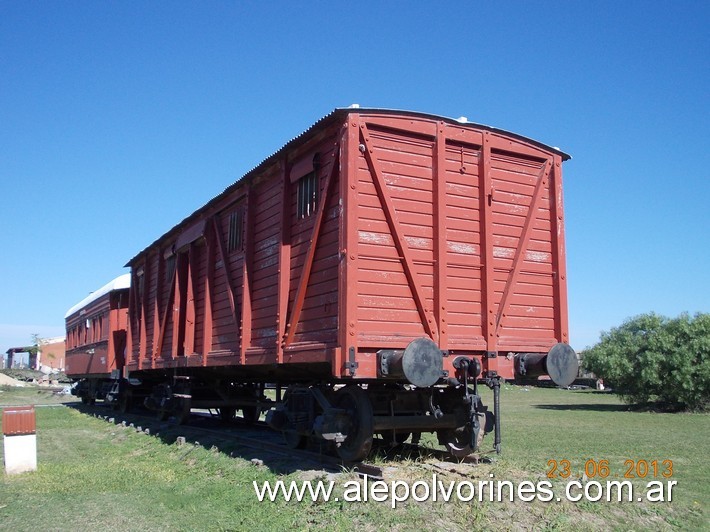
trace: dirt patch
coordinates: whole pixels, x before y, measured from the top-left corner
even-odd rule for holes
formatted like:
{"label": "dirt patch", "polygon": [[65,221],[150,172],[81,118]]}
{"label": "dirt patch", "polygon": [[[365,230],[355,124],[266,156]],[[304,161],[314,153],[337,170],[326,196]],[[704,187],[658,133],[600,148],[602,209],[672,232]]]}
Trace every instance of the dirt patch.
{"label": "dirt patch", "polygon": [[8,376],[4,374],[0,373],[0,385],[14,386],[19,387],[23,387],[27,385],[23,382]]}

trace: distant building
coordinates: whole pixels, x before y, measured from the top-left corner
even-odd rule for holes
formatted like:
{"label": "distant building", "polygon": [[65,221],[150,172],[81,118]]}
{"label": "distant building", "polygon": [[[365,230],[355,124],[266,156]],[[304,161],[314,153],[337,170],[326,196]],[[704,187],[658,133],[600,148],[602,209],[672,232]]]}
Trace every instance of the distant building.
{"label": "distant building", "polygon": [[[35,346],[24,346],[22,347],[12,347],[8,349],[6,353],[7,357],[7,362],[3,365],[9,369],[17,368],[22,369],[28,367],[35,367],[37,359]],[[25,363],[24,360],[29,360],[29,364]],[[27,356],[24,356],[26,352]]]}
{"label": "distant building", "polygon": [[0,359],[0,366],[2,369],[21,368],[26,368],[42,371],[47,374],[65,370],[65,337],[61,337],[45,338],[37,338],[35,345],[24,346],[20,347],[11,347]]}
{"label": "distant building", "polygon": [[36,369],[42,370],[47,368],[54,370],[63,371],[65,367],[65,336],[50,338],[40,338],[38,341],[38,349],[37,364]]}

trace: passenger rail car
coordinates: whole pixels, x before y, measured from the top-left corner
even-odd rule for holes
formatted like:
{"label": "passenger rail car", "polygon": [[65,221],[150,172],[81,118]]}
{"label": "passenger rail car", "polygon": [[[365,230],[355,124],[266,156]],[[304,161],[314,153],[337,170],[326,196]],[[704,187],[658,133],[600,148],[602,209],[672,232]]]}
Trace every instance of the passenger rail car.
{"label": "passenger rail car", "polygon": [[93,403],[97,398],[104,399],[113,382],[112,376],[119,376],[125,363],[125,353],[127,345],[127,330],[130,274],[125,274],[115,279],[91,294],[68,310],[65,316],[66,334],[65,373],[78,383],[72,391],[86,403]]}
{"label": "passenger rail car", "polygon": [[[499,379],[547,374],[560,385],[570,384],[577,372],[577,357],[568,342],[562,177],[563,152],[521,136],[469,122],[414,112],[347,108],[335,110],[268,158],[130,260],[131,281],[125,373],[152,390],[144,403],[162,416],[175,415],[184,419],[194,407],[217,408],[227,419],[240,409],[248,420],[268,409],[267,421],[294,446],[302,446],[308,437],[332,441],[344,460],[359,460],[369,453],[374,433],[395,444],[430,430],[455,455],[465,455],[479,449],[484,433],[495,429],[495,449],[500,450]],[[478,385],[493,387],[495,416],[481,402]],[[264,387],[269,382],[277,385],[276,401],[265,398]]]}

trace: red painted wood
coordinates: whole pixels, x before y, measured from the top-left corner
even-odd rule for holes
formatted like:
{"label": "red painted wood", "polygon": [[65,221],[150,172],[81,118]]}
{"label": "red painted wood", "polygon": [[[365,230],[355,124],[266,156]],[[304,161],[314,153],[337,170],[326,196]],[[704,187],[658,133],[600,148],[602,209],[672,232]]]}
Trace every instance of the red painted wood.
{"label": "red painted wood", "polygon": [[186,282],[187,274],[187,259],[186,254],[181,252],[176,255],[174,290],[174,298],[170,323],[172,324],[172,335],[171,348],[168,352],[172,360],[185,355],[184,343],[186,326],[185,319],[185,315],[187,292]]}
{"label": "red painted wood", "polygon": [[[433,313],[431,307],[425,303],[422,284],[413,264],[414,254],[410,249],[410,245],[404,235],[401,226],[403,222],[398,215],[377,158],[373,153],[375,149],[366,125],[360,124],[361,138],[365,147],[364,154],[368,164],[370,173],[377,193],[377,197],[390,230],[390,235],[394,244],[394,248],[401,261],[420,321],[428,335],[432,338],[438,337],[433,318]],[[407,201],[405,205],[400,201],[400,211],[404,211],[406,206],[415,211],[419,206]],[[377,245],[389,244],[381,239],[376,239]],[[426,246],[427,242],[415,242],[417,244]],[[431,210],[431,201],[425,209]]]}
{"label": "red painted wood", "polygon": [[173,309],[175,292],[176,274],[176,268],[172,273],[170,280],[168,281],[169,291],[168,297],[164,308],[162,318],[160,321],[160,331],[157,340],[153,339],[153,346],[154,350],[151,358],[154,361],[160,357],[163,350],[164,343],[166,336],[167,327],[170,313]]}
{"label": "red painted wood", "polygon": [[[165,262],[163,253],[158,253],[156,257],[157,263],[155,267],[157,271],[156,284],[156,295],[153,299],[152,303],[153,331],[160,331],[157,341],[153,337],[153,347],[152,352],[147,348],[146,354],[150,353],[151,359],[157,358],[160,354],[162,343],[165,333],[165,329],[163,325],[167,325],[167,319],[165,316],[161,321],[161,315],[167,311],[161,311],[161,302],[164,285],[165,274]],[[171,305],[170,298],[173,296],[169,295],[168,299],[165,303],[165,309]]]}
{"label": "red painted wood", "polygon": [[[494,354],[497,350],[497,343],[495,317],[495,296],[493,280],[494,272],[494,264],[493,247],[491,238],[493,225],[492,216],[493,193],[491,179],[491,135],[487,131],[483,133],[483,144],[481,150],[482,156],[479,161],[478,175],[479,179],[479,207],[482,227],[481,238],[481,257],[483,266],[482,273],[483,284],[482,291],[482,332],[486,342],[486,351]],[[488,358],[483,370],[498,371],[497,359]]]}
{"label": "red painted wood", "polygon": [[244,254],[242,264],[242,289],[241,312],[240,337],[240,362],[242,365],[246,364],[246,351],[251,346],[252,330],[252,284],[253,274],[252,269],[254,252],[253,239],[254,206],[252,204],[252,199],[253,195],[249,186],[246,195],[245,206],[246,210],[244,219],[246,225],[244,233]]}
{"label": "red painted wood", "polygon": [[[128,324],[128,309],[130,297],[130,289],[127,288],[108,292],[67,316],[65,322],[66,327],[67,347],[65,357],[65,373],[73,378],[86,377],[107,377],[115,370],[122,370],[128,362],[124,354]],[[85,327],[88,319],[91,327]]]}
{"label": "red painted wood", "polygon": [[276,318],[276,328],[275,347],[277,355],[275,360],[279,364],[283,363],[283,349],[284,345],[282,340],[285,336],[287,331],[287,320],[290,284],[289,280],[291,271],[290,266],[291,262],[292,230],[293,224],[291,194],[292,187],[290,177],[290,164],[282,163],[281,192],[280,235],[277,292],[278,308]]}
{"label": "red painted wood", "polygon": [[36,433],[36,419],[34,406],[11,406],[2,408],[2,423],[3,435],[7,436],[32,435]]}
{"label": "red painted wood", "polygon": [[543,190],[547,185],[547,180],[550,168],[546,162],[540,170],[537,180],[538,182],[530,204],[521,237],[514,251],[513,266],[511,271],[508,277],[504,291],[498,306],[496,317],[497,328],[501,327],[508,309],[508,299],[515,288],[519,273],[523,263],[530,237],[531,229],[537,216],[538,203]]}
{"label": "red painted wood", "polygon": [[320,204],[317,211],[308,245],[305,259],[301,267],[301,275],[298,283],[292,308],[288,322],[286,326],[286,332],[283,344],[284,347],[289,345],[293,342],[296,330],[296,326],[299,322],[305,301],[306,291],[309,285],[310,278],[315,256],[319,243],[319,239],[328,202],[330,198],[331,185],[334,180],[334,176],[338,168],[338,159],[336,158],[331,164],[331,169],[328,171],[326,180],[322,190],[322,196],[319,200]]}
{"label": "red painted wood", "polygon": [[196,352],[196,323],[197,317],[196,313],[195,292],[197,262],[196,259],[197,250],[195,246],[191,244],[188,252],[186,297],[185,324],[184,355],[191,355]]}
{"label": "red painted wood", "polygon": [[339,291],[340,295],[339,316],[339,348],[335,352],[335,359],[333,365],[333,375],[337,377],[348,375],[345,366],[350,357],[349,350],[353,349],[356,353],[358,348],[356,333],[358,326],[357,298],[351,289],[351,283],[357,283],[358,279],[357,261],[359,257],[357,218],[358,200],[358,162],[359,158],[360,118],[357,114],[346,117],[343,134],[342,145],[346,154],[341,153],[339,157],[345,164],[341,167],[340,186],[340,194],[342,205],[341,218],[339,226],[340,246]]}
{"label": "red painted wood", "polygon": [[147,353],[149,353],[148,346],[148,335],[146,325],[147,318],[146,314],[147,296],[147,278],[149,271],[147,262],[145,262],[143,278],[144,288],[139,300],[139,311],[140,315],[139,322],[139,356],[138,361],[141,366],[145,364]]}
{"label": "red painted wood", "polygon": [[213,339],[213,315],[214,311],[213,302],[214,270],[214,233],[207,230],[205,238],[205,250],[204,254],[206,263],[206,267],[202,278],[203,288],[201,293],[202,301],[202,342],[201,347],[202,365],[206,367],[208,354],[211,351]]}
{"label": "red painted wood", "polygon": [[445,124],[441,122],[437,124],[436,140],[434,148],[434,155],[432,180],[434,204],[434,229],[432,233],[435,260],[434,277],[436,285],[434,292],[434,310],[435,320],[439,325],[438,345],[443,350],[448,350],[449,318],[449,291],[448,287],[449,257],[447,242],[449,225],[449,218],[447,213],[448,191],[446,176],[446,151]]}
{"label": "red painted wood", "polygon": [[236,335],[240,324],[238,311],[236,302],[238,298],[236,291],[236,282],[233,278],[228,255],[226,249],[226,243],[224,234],[222,230],[222,220],[216,213],[212,220],[213,229],[216,242],[217,257],[221,265],[224,281],[222,294],[225,296],[229,305],[229,314],[231,321],[228,325],[224,325],[220,329],[232,338]]}
{"label": "red painted wood", "polygon": [[[129,367],[173,367],[168,353],[180,354],[188,366],[242,365],[264,371],[275,364],[328,362],[333,377],[349,378],[352,347],[355,378],[376,378],[378,349],[404,349],[415,337],[430,336],[443,348],[482,358],[484,369],[512,377],[512,363],[503,356],[509,352],[543,352],[568,336],[560,153],[532,141],[492,129],[414,113],[343,109],[297,138],[161,238],[131,262],[132,268],[145,267],[143,301],[132,298]],[[316,152],[321,159],[319,204],[314,215],[296,220],[297,176],[308,170]],[[163,253],[177,242],[190,248],[176,295],[171,297],[161,262]],[[241,201],[245,210],[244,252],[226,252],[229,214]],[[551,169],[543,184],[538,174],[544,161]],[[302,169],[291,173],[292,162]],[[500,356],[486,358],[486,351]]]}
{"label": "red painted wood", "polygon": [[564,218],[561,166],[562,160],[557,154],[554,158],[554,166],[551,175],[553,197],[550,214],[552,222],[551,242],[552,260],[552,266],[555,278],[555,285],[553,298],[555,303],[556,335],[563,342],[569,342],[568,320],[567,284]]}

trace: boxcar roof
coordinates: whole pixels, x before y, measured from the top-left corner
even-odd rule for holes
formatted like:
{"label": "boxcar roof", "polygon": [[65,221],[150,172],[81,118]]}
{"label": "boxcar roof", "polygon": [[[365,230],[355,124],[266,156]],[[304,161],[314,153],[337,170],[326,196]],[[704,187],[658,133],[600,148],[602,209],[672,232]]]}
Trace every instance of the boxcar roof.
{"label": "boxcar roof", "polygon": [[130,274],[123,274],[92,293],[70,308],[65,315],[65,319],[89,304],[97,300],[103,296],[115,290],[126,289],[130,287]]}
{"label": "boxcar roof", "polygon": [[176,231],[199,214],[208,209],[216,203],[223,197],[237,188],[250,178],[259,173],[262,169],[278,160],[283,154],[293,146],[298,144],[315,132],[343,119],[350,114],[370,114],[374,113],[386,115],[397,115],[423,118],[441,121],[451,124],[469,126],[473,128],[499,133],[509,137],[515,138],[559,154],[563,160],[569,160],[571,156],[557,148],[542,143],[528,137],[486,125],[470,122],[464,117],[456,119],[428,113],[401,110],[378,108],[362,108],[356,105],[348,107],[337,108],[316,122],[306,130],[290,140],[278,150],[267,157],[256,166],[242,176],[216,196],[165,233],[131,259],[125,266],[131,266],[134,261],[166,236]]}

